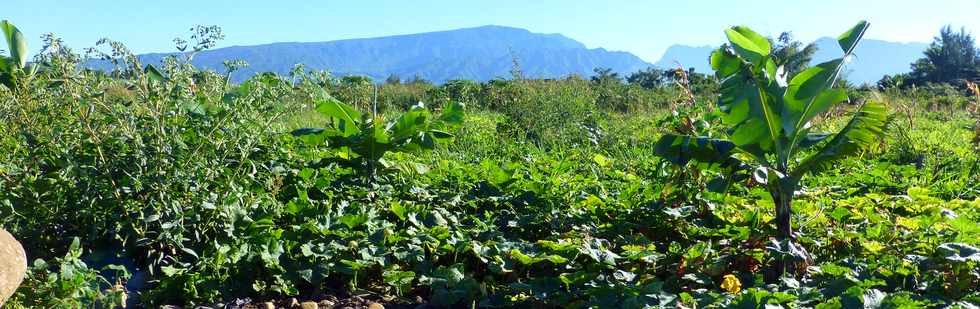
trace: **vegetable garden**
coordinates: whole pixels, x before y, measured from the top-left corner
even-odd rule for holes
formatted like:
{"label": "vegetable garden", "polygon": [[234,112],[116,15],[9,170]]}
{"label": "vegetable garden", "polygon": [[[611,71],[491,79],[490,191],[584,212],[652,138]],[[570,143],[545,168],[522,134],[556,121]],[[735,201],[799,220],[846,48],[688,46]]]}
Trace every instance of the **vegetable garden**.
{"label": "vegetable garden", "polygon": [[[158,64],[144,64],[117,42],[107,41],[81,55],[47,35],[42,53],[28,62],[24,37],[11,23],[2,23],[9,50],[0,61],[0,224],[22,243],[31,261],[27,278],[6,306],[13,308],[91,308],[124,306],[245,307],[294,298],[302,301],[358,297],[390,307],[615,308],[673,307],[682,308],[976,308],[980,301],[980,117],[975,110],[978,98],[966,89],[951,94],[919,89],[846,88],[837,82],[869,24],[861,22],[839,37],[841,57],[788,76],[772,59],[769,39],[745,27],[726,29],[728,42],[710,57],[715,76],[690,76],[682,69],[671,82],[651,88],[572,77],[556,80],[514,78],[480,82],[373,84],[297,67],[290,75],[260,74],[238,84],[228,82],[234,63],[224,72],[202,71],[189,64],[195,52],[214,45],[205,27],[190,39],[193,49]],[[112,64],[112,70],[85,69],[84,63],[95,57]]]}

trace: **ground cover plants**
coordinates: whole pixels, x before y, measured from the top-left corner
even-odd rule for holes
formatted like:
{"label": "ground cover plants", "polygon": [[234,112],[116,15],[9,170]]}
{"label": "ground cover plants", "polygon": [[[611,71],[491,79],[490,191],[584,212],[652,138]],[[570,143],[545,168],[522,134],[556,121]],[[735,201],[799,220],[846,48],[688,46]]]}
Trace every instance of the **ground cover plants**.
{"label": "ground cover plants", "polygon": [[[974,144],[976,116],[966,102],[976,99],[965,88],[938,95],[900,87],[843,89],[834,80],[868,24],[862,23],[839,38],[843,58],[783,77],[765,38],[742,26],[726,30],[730,41],[711,58],[715,76],[674,69],[640,72],[625,82],[617,77],[534,80],[519,76],[485,82],[455,81],[439,86],[422,81],[378,83],[297,68],[291,75],[260,74],[238,84],[228,82],[228,72],[199,71],[183,56],[148,65],[111,40],[82,56],[47,36],[43,53],[31,61],[20,61],[21,40],[12,24],[2,23],[11,51],[2,60],[0,95],[0,225],[22,241],[32,262],[27,280],[7,306],[13,308],[73,308],[182,306],[239,307],[289,299],[364,298],[390,306],[530,308],[773,308],[975,308],[980,298],[980,159]],[[200,26],[183,49],[198,50],[212,46],[220,31]],[[113,70],[85,69],[84,60],[98,55],[109,59]]]}

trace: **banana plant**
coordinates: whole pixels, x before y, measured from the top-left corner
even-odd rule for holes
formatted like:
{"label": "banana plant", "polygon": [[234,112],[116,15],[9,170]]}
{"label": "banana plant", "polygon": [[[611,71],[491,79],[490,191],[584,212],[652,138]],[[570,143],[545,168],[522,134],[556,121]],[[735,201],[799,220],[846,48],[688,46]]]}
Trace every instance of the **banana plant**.
{"label": "banana plant", "polygon": [[412,107],[393,121],[387,121],[383,115],[371,115],[363,114],[350,105],[344,103],[324,93],[317,100],[316,111],[330,120],[324,128],[306,128],[295,130],[292,134],[300,137],[305,141],[315,143],[326,143],[329,147],[337,149],[337,158],[351,166],[366,172],[372,178],[376,176],[378,169],[384,165],[383,156],[389,152],[415,152],[433,149],[439,143],[451,140],[454,136],[450,131],[457,129],[465,119],[464,106],[456,101],[447,104],[439,117],[434,117],[421,103]]}
{"label": "banana plant", "polygon": [[23,34],[13,24],[6,20],[0,21],[0,28],[7,44],[9,56],[0,55],[0,84],[1,84],[12,90],[18,82],[19,79],[32,77],[36,71],[36,66],[32,65],[28,66],[27,59],[28,49]]}
{"label": "banana plant", "polygon": [[847,61],[853,56],[855,48],[870,25],[863,20],[836,39],[843,52],[842,57],[808,68],[787,81],[782,67],[777,67],[771,55],[771,45],[766,38],[742,25],[725,30],[729,42],[712,53],[709,62],[722,82],[717,106],[723,124],[729,127],[727,139],[687,136],[669,134],[662,137],[655,146],[655,153],[673,162],[683,165],[690,161],[730,166],[745,162],[754,168],[753,178],[765,185],[775,205],[775,221],[777,235],[770,247],[776,253],[774,271],[780,276],[797,263],[809,259],[809,253],[795,242],[791,221],[793,196],[803,176],[825,170],[836,160],[859,152],[879,139],[886,125],[887,114],[885,105],[878,101],[869,101],[861,105],[843,128],[834,134],[815,132],[810,121],[834,105],[849,100],[844,90],[835,86]]}

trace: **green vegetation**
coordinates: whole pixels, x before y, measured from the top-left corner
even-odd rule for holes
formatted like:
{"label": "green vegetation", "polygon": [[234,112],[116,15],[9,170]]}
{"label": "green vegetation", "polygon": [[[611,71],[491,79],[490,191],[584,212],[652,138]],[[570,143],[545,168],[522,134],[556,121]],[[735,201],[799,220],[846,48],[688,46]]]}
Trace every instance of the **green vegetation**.
{"label": "green vegetation", "polygon": [[951,26],[946,26],[941,29],[939,34],[934,41],[924,53],[924,57],[911,64],[912,72],[893,76],[885,76],[879,83],[879,87],[896,87],[925,86],[937,83],[941,84],[946,83],[962,86],[967,82],[975,82],[980,80],[980,49],[977,48],[974,37],[964,28],[956,33]]}
{"label": "green vegetation", "polygon": [[[34,264],[8,308],[100,308],[121,304],[205,306],[247,297],[255,301],[322,295],[374,295],[395,303],[421,300],[436,307],[613,308],[676,307],[971,308],[980,301],[980,159],[975,141],[977,98],[950,84],[950,93],[894,87],[881,92],[835,86],[844,58],[802,70],[787,80],[775,63],[788,63],[769,40],[741,26],[726,31],[731,42],[711,56],[717,77],[683,70],[645,70],[622,79],[607,72],[594,79],[455,81],[440,85],[391,77],[381,85],[363,77],[338,78],[298,67],[291,75],[261,74],[235,85],[227,77],[240,64],[228,63],[228,72],[201,71],[188,64],[190,56],[174,57],[149,67],[115,41],[92,52],[112,59],[115,70],[81,70],[81,57],[49,36],[31,79],[22,69],[0,88],[0,225],[21,240]],[[182,49],[198,51],[213,45],[221,31],[205,27],[195,29],[193,48],[181,39]],[[845,58],[859,41],[867,25],[862,23],[839,38]]]}
{"label": "green vegetation", "polygon": [[[793,197],[803,176],[826,168],[835,161],[860,151],[877,141],[884,130],[887,115],[883,104],[872,101],[862,104],[841,131],[835,134],[811,133],[811,120],[847,98],[845,90],[833,88],[844,66],[844,59],[850,56],[869,26],[863,21],[838,38],[845,56],[802,71],[786,84],[786,75],[771,57],[771,44],[766,38],[745,27],[735,27],[726,31],[731,45],[722,47],[711,55],[712,66],[723,81],[718,105],[723,123],[733,127],[729,132],[730,140],[713,139],[709,136],[695,137],[668,134],[661,138],[656,149],[657,154],[683,166],[691,160],[728,167],[743,165],[735,152],[740,152],[757,164],[753,174],[757,182],[766,186],[776,207],[777,242],[771,247],[777,257],[776,275],[782,276],[788,267],[811,260],[809,254],[795,243],[791,222]],[[821,146],[800,161],[794,157],[807,149],[817,145]],[[784,263],[790,258],[794,263]]]}

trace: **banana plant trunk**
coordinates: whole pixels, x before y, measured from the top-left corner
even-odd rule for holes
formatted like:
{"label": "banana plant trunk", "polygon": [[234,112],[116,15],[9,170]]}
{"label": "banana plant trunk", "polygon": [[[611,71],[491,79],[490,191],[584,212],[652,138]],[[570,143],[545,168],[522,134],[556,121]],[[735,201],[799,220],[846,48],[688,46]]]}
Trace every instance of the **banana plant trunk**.
{"label": "banana plant trunk", "polygon": [[[792,204],[796,183],[788,177],[775,182],[770,191],[776,209],[776,216],[774,222],[776,226],[776,236],[780,244],[787,244],[788,248],[780,248],[785,250],[794,245],[794,240],[792,222]],[[795,268],[792,259],[787,259],[786,254],[781,254],[776,257],[774,265],[773,264],[776,277],[781,277],[785,274],[787,269],[791,269]]]}
{"label": "banana plant trunk", "polygon": [[773,197],[776,208],[776,215],[775,222],[777,230],[777,238],[780,240],[793,239],[792,235],[793,231],[791,222],[792,208],[792,193],[785,193],[781,192],[773,196]]}

